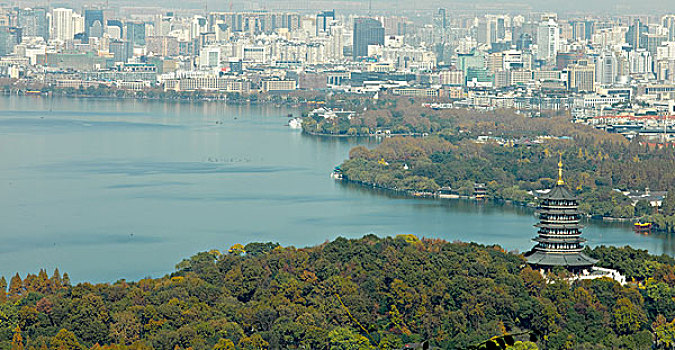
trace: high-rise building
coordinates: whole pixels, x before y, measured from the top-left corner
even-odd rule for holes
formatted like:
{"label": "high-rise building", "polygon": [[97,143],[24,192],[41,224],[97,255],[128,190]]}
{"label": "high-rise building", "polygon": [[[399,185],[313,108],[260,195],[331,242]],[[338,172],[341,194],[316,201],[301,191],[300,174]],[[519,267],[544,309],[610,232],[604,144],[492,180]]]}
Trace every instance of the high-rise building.
{"label": "high-rise building", "polygon": [[328,34],[329,29],[332,22],[335,21],[335,10],[330,11],[324,11],[318,14],[316,18],[316,36]]}
{"label": "high-rise building", "polygon": [[29,8],[17,10],[17,26],[21,28],[24,36],[37,37],[41,37],[48,41],[49,38],[49,31],[47,17],[47,10],[40,8],[33,9]]}
{"label": "high-rise building", "polygon": [[603,52],[596,58],[595,63],[595,67],[596,71],[595,75],[597,83],[604,85],[609,85],[614,84],[618,75],[619,64],[616,55],[612,52]]}
{"label": "high-rise building", "polygon": [[85,22],[84,17],[79,14],[75,13],[74,13],[72,18],[73,28],[73,35],[75,36],[82,37],[86,37],[85,28]]}
{"label": "high-rise building", "polygon": [[135,46],[145,46],[145,23],[141,22],[126,22],[125,29],[125,35],[126,41],[130,43],[130,45]]}
{"label": "high-rise building", "polygon": [[568,89],[579,91],[595,91],[595,65],[585,60],[580,60],[575,64],[570,65],[567,70],[568,74]]}
{"label": "high-rise building", "polygon": [[[103,10],[93,9],[89,9],[84,11],[84,18],[85,20],[84,27],[87,37],[101,37],[103,33],[98,28],[103,28],[104,20],[104,15]],[[96,28],[92,34],[92,27]]]}
{"label": "high-rise building", "polygon": [[642,37],[643,48],[650,52],[652,57],[656,57],[658,48],[663,42],[667,41],[667,35],[662,35],[649,33],[645,33]]}
{"label": "high-rise building", "polygon": [[595,22],[590,20],[574,20],[570,22],[572,30],[572,38],[576,40],[591,40],[593,34],[595,30]]}
{"label": "high-rise building", "polygon": [[538,57],[540,59],[548,62],[552,62],[555,60],[560,44],[560,29],[557,22],[553,18],[549,18],[548,20],[540,22],[537,31]]}
{"label": "high-rise building", "polygon": [[558,162],[559,170],[557,185],[546,194],[540,197],[539,218],[540,222],[536,225],[539,234],[533,240],[536,244],[529,253],[524,254],[528,263],[535,269],[548,270],[558,267],[562,267],[577,273],[586,270],[590,270],[598,260],[588,257],[583,253],[585,240],[581,236],[583,227],[580,223],[579,200],[565,187],[565,183],[562,178],[562,162]]}
{"label": "high-rise building", "polygon": [[519,35],[519,37],[515,41],[516,49],[520,51],[528,51],[531,49],[532,43],[532,37],[529,33],[524,33]]}
{"label": "high-rise building", "polygon": [[[126,62],[132,56],[129,52],[133,53],[133,47],[128,42],[124,41],[116,40],[112,40],[109,44],[109,52],[113,55],[115,62]],[[131,46],[131,51],[130,49]]]}
{"label": "high-rise building", "polygon": [[266,33],[273,33],[276,29],[285,28],[291,31],[296,30],[300,28],[301,16],[296,13],[270,12],[266,11],[257,11],[255,12],[210,12],[208,22],[211,23],[225,23],[231,28],[232,32],[247,32],[255,34]]}
{"label": "high-rise building", "polygon": [[435,24],[439,27],[443,29],[447,29],[449,25],[447,15],[447,10],[444,8],[439,8],[435,18],[436,23]]}
{"label": "high-rise building", "polygon": [[9,26],[0,26],[0,56],[8,55],[12,53],[17,43],[16,38],[12,30]]}
{"label": "high-rise building", "polygon": [[356,59],[356,58],[368,56],[368,45],[384,45],[384,28],[380,22],[371,18],[357,18],[354,20],[353,41],[353,58]]}
{"label": "high-rise building", "polygon": [[651,52],[641,49],[631,51],[628,55],[629,68],[630,74],[643,74],[652,72],[652,66],[653,58],[650,53]]}
{"label": "high-rise building", "polygon": [[485,17],[479,20],[476,30],[476,38],[479,43],[490,44],[504,41],[506,34],[506,24],[507,18],[504,16],[486,15]]}
{"label": "high-rise building", "polygon": [[627,44],[629,44],[635,51],[639,48],[646,48],[646,44],[643,39],[645,34],[648,33],[648,27],[642,23],[638,18],[634,23],[634,24],[629,27],[627,32],[625,36],[625,40]]}
{"label": "high-rise building", "polygon": [[73,31],[73,10],[65,8],[57,8],[52,10],[52,36],[54,39],[64,41],[73,39],[75,33]]}
{"label": "high-rise building", "polygon": [[663,17],[662,18],[662,26],[668,30],[668,41],[675,41],[675,15],[670,14],[672,15],[667,15]]}
{"label": "high-rise building", "polygon": [[216,46],[211,46],[200,49],[199,64],[200,68],[216,68],[220,66],[222,59],[222,53],[220,47]]}
{"label": "high-rise building", "polygon": [[330,36],[329,47],[328,52],[328,57],[334,60],[340,60],[345,56],[343,55],[345,46],[344,41],[344,27],[341,25],[334,25],[329,28]]}

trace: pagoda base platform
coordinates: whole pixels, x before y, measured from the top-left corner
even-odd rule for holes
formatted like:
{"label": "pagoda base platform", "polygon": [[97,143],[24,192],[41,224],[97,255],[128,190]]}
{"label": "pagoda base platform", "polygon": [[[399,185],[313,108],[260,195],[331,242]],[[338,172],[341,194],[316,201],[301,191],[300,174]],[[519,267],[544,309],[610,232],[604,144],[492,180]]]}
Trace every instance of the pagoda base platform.
{"label": "pagoda base platform", "polygon": [[589,257],[581,252],[547,252],[534,249],[524,255],[528,263],[535,269],[550,269],[556,267],[562,267],[572,271],[579,271],[592,268],[598,260]]}

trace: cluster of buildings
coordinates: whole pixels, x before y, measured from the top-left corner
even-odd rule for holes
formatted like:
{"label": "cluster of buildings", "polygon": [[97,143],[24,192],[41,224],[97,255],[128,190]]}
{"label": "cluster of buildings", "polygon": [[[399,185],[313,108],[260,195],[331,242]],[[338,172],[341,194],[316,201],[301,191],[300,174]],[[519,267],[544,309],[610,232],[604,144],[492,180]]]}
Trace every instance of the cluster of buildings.
{"label": "cluster of buildings", "polygon": [[473,108],[515,108],[536,114],[543,110],[570,110],[581,120],[604,115],[629,115],[652,112],[668,113],[666,101],[675,98],[675,15],[653,16],[595,16],[563,18],[554,13],[468,15],[440,9],[425,16],[362,16],[329,10],[312,13],[277,11],[194,11],[168,12],[162,9],[140,8],[105,9],[86,8],[0,8],[0,78],[16,79],[62,87],[107,85],[125,89],[201,90],[245,93],[301,90],[332,90],[357,94],[375,94],[383,90],[396,95],[421,97]]}

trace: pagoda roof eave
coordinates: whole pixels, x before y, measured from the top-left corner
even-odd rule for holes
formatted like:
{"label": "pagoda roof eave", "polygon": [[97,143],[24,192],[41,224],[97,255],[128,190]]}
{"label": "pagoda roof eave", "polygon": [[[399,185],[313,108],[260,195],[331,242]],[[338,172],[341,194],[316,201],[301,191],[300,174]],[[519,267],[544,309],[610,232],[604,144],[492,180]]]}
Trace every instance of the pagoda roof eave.
{"label": "pagoda roof eave", "polygon": [[534,249],[524,255],[528,263],[529,264],[539,266],[545,266],[590,267],[599,261],[589,257],[581,252],[545,252]]}
{"label": "pagoda roof eave", "polygon": [[541,196],[540,195],[540,199],[547,200],[578,200],[576,196],[572,193],[563,185],[559,185],[554,186],[551,191]]}
{"label": "pagoda roof eave", "polygon": [[538,236],[532,239],[532,240],[537,242],[554,243],[583,243],[587,240],[578,236],[568,237],[546,237]]}

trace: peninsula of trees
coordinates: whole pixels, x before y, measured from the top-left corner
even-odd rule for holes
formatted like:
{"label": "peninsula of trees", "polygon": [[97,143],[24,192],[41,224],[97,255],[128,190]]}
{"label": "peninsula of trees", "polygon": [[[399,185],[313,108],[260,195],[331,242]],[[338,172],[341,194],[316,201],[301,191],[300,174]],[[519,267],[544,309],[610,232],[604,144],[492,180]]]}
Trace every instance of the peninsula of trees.
{"label": "peninsula of trees", "polygon": [[[666,191],[675,184],[675,147],[656,148],[637,138],[630,141],[617,134],[611,134],[589,126],[574,123],[565,115],[535,118],[523,117],[512,110],[472,111],[459,109],[437,110],[424,107],[412,100],[399,99],[374,103],[369,110],[347,121],[356,128],[366,125],[367,129],[385,127],[397,130],[432,133],[427,137],[390,137],[372,150],[360,146],[351,150],[349,159],[341,165],[344,179],[368,186],[408,191],[434,192],[442,187],[448,187],[465,194],[471,193],[475,182],[487,184],[489,197],[524,203],[533,202],[535,198],[527,192],[549,188],[554,182],[556,164],[561,154],[565,167],[565,176],[570,186],[582,199],[582,212],[593,216],[631,218],[646,216],[663,230],[675,231],[675,196],[667,198],[659,214],[645,201],[635,204],[615,189],[627,190],[646,189]],[[320,122],[332,124],[339,129],[345,121],[334,120]]]}

